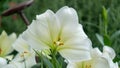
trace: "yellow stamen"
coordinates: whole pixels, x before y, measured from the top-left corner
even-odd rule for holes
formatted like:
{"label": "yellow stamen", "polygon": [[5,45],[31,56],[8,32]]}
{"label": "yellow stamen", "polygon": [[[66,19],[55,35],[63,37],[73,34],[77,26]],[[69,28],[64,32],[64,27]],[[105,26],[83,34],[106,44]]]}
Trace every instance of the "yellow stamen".
{"label": "yellow stamen", "polygon": [[64,43],[59,41],[55,42],[54,43],[54,44],[59,46],[64,45]]}
{"label": "yellow stamen", "polygon": [[19,56],[24,57],[24,55],[28,53],[29,52],[25,51]]}
{"label": "yellow stamen", "polygon": [[56,42],[55,40],[53,43],[58,46],[65,45],[63,44],[65,43],[61,42],[61,38],[59,36]]}

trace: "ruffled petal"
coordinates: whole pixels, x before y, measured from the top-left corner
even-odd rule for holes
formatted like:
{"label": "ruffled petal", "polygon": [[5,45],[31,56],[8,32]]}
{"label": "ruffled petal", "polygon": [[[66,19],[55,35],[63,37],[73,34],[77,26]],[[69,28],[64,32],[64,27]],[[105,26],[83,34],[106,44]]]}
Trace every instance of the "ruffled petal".
{"label": "ruffled petal", "polygon": [[103,49],[103,53],[105,53],[109,54],[109,56],[113,59],[114,59],[116,55],[114,50],[110,47],[106,46],[104,46]]}
{"label": "ruffled petal", "polygon": [[92,58],[97,58],[101,56],[102,56],[102,52],[97,48],[93,48],[91,51],[91,54]]}

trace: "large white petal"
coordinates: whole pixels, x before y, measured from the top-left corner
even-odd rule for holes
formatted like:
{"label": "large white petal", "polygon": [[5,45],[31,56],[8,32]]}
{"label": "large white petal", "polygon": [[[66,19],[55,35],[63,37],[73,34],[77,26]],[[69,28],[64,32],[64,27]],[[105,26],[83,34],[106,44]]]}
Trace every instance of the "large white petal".
{"label": "large white petal", "polygon": [[39,40],[40,38],[36,35],[32,35],[28,30],[22,34],[22,38],[34,49],[39,49],[37,50],[42,49],[40,50],[44,49],[48,49],[50,47],[45,43],[47,42],[41,42],[43,41]]}
{"label": "large white petal", "polygon": [[59,46],[59,48],[57,48],[61,51],[59,51],[62,56],[67,59],[73,61],[79,61],[86,60],[90,59],[90,50],[92,47],[92,43],[91,42],[84,32],[81,25],[79,24],[80,25],[76,27],[78,28],[74,28],[73,30],[70,30],[65,27],[67,30],[64,31],[63,29],[64,32],[61,32],[64,34],[61,34],[61,40],[63,41],[64,45],[63,46]]}
{"label": "large white petal", "polygon": [[[56,40],[56,39],[58,36],[58,34],[60,30],[60,25],[59,21],[57,17],[54,13],[55,12],[50,11],[52,10],[47,10],[45,13],[46,15],[41,14],[43,15],[37,15],[36,17],[38,21],[42,21],[40,23],[44,24],[47,28],[48,32],[48,34],[52,37],[49,37],[53,40],[52,41]],[[44,18],[44,19],[43,20],[43,18]]]}
{"label": "large white petal", "polygon": [[63,49],[58,52],[61,54],[62,58],[63,57],[67,60],[71,62],[76,62],[90,59],[91,57],[89,51],[76,49],[72,49],[68,48],[70,49]]}
{"label": "large white petal", "polygon": [[34,20],[32,23],[25,32],[24,31],[22,38],[23,36],[23,40],[24,38],[31,46],[32,47],[36,49],[48,49],[51,43],[52,46],[54,40],[57,38],[59,29],[59,26],[57,22],[59,21],[57,20],[55,14],[51,11],[49,10],[47,11],[43,14],[37,16],[37,20]]}
{"label": "large white petal", "polygon": [[81,40],[80,38],[75,38],[77,39],[69,40],[69,42],[65,43],[63,43],[65,44],[60,46],[59,45],[58,50],[67,49],[74,49],[83,50],[90,51],[91,47],[92,49],[92,44],[89,38],[86,38]]}
{"label": "large white petal", "polygon": [[90,57],[90,51],[92,47],[92,43],[91,42],[87,37],[82,39],[77,37],[75,40],[74,38],[70,40],[65,43],[64,44],[64,45],[58,47],[58,50],[63,57],[71,61],[79,61],[86,60],[90,59],[91,55]]}
{"label": "large white petal", "polygon": [[60,53],[62,56],[63,57],[69,61],[74,62],[82,61],[90,59],[91,57],[88,51],[84,51],[73,49],[69,49],[67,50],[68,49],[60,51]]}
{"label": "large white petal", "polygon": [[83,30],[82,25],[81,24],[77,24],[79,25],[73,28],[71,27],[73,26],[65,27],[64,28],[61,33],[61,40],[65,43],[70,43],[71,42],[72,44],[71,40],[74,41],[72,40],[79,39],[79,42],[84,39],[88,37],[87,36]]}
{"label": "large white petal", "polygon": [[56,14],[59,19],[61,26],[66,26],[64,27],[71,25],[72,26],[76,26],[78,23],[78,19],[77,12],[72,8],[70,8],[66,6],[62,8],[56,12]]}
{"label": "large white petal", "polygon": [[[69,29],[65,31],[67,32],[63,32],[62,36],[61,34],[61,41],[65,44],[63,46],[59,46],[58,49],[58,50],[67,49],[71,49],[75,50],[76,48],[76,50],[87,51],[89,52],[92,47],[92,43],[91,42],[84,32],[81,25],[79,23],[79,26],[77,30],[69,30]],[[63,31],[64,31],[64,30],[63,29]]]}
{"label": "large white petal", "polygon": [[76,31],[77,33],[79,28],[78,25],[79,25],[78,21],[78,17],[76,11],[72,8],[70,8],[66,6],[62,8],[56,12],[57,17],[58,17],[61,28],[59,29],[61,29],[59,34],[61,38],[62,39],[66,39],[64,40],[68,39],[68,38],[73,36],[73,34],[77,34]]}
{"label": "large white petal", "polygon": [[17,51],[19,52],[30,51],[31,48],[30,47],[25,40],[22,39],[21,34],[18,39],[17,39],[13,45],[13,48]]}

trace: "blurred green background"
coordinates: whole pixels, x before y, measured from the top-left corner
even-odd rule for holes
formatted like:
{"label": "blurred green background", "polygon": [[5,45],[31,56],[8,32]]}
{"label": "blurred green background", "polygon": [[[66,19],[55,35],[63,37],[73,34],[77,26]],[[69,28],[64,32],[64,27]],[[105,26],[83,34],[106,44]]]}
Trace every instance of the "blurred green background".
{"label": "blurred green background", "polygon": [[[117,55],[114,61],[119,61],[120,59],[120,0],[34,0],[34,2],[31,6],[27,8],[23,11],[27,17],[30,22],[32,22],[33,19],[35,19],[36,15],[44,12],[48,9],[50,9],[54,11],[55,12],[59,9],[64,6],[69,6],[74,8],[77,12],[79,16],[79,21],[83,26],[84,30],[88,36],[92,41],[94,47],[98,47],[102,49],[102,45],[99,41],[96,36],[96,33],[102,36],[103,36],[104,42],[105,44],[110,46],[114,48]],[[23,32],[26,28],[26,26],[23,21],[24,20],[21,20],[20,16],[16,14],[13,15],[5,17],[0,17],[0,33],[4,30],[9,34],[13,32],[17,33],[17,35],[18,35]],[[15,5],[25,1],[26,0],[0,0],[0,14],[2,14],[2,12]],[[105,27],[107,27],[107,35],[105,32]],[[104,15],[104,14],[108,16],[106,18]],[[103,6],[105,7],[103,10]],[[104,23],[107,22],[107,24]],[[106,13],[107,11],[107,14],[104,13]],[[99,35],[98,37],[100,37]],[[105,12],[104,11],[105,9]]]}

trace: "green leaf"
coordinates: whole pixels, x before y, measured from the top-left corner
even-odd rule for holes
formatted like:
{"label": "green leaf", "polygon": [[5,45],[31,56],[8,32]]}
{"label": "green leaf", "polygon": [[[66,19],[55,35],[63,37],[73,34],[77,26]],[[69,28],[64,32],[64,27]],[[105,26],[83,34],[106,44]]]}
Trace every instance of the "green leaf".
{"label": "green leaf", "polygon": [[[103,12],[103,17],[104,21],[107,21],[107,11],[105,7],[103,5],[103,10],[102,14]],[[104,23],[107,24],[107,23],[108,22]]]}
{"label": "green leaf", "polygon": [[104,46],[104,44],[103,37],[99,34],[96,33],[96,36],[99,42]]}
{"label": "green leaf", "polygon": [[102,15],[103,17],[104,29],[104,34],[107,34],[108,30],[107,32],[108,24],[108,12],[104,6],[103,7]]}
{"label": "green leaf", "polygon": [[113,40],[119,36],[120,34],[120,30],[116,31],[116,32],[112,34],[111,39]]}
{"label": "green leaf", "polygon": [[42,59],[45,65],[49,68],[54,68],[53,64],[52,64],[48,58],[44,56],[42,56]]}
{"label": "green leaf", "polygon": [[41,64],[40,64],[43,68],[45,64],[45,66],[47,68],[54,68],[53,64],[49,61],[51,60],[49,59],[40,52],[35,50],[34,49],[35,52],[38,56],[41,61]]}

